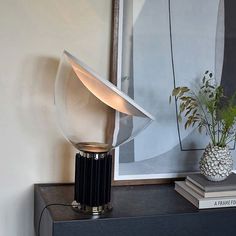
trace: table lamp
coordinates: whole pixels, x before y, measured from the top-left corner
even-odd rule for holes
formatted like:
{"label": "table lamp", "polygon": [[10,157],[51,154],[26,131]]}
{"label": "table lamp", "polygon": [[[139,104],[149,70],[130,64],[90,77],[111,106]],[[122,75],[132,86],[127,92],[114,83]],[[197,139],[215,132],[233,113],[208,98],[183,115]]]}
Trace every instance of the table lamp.
{"label": "table lamp", "polygon": [[86,65],[66,51],[64,50],[60,63],[57,74],[55,85],[55,102],[58,120],[63,133],[66,139],[70,141],[77,150],[75,165],[75,178],[74,199],[77,204],[75,205],[79,211],[95,215],[103,213],[111,209],[110,197],[111,189],[112,155],[109,151],[130,140],[142,130],[150,124],[154,117],[137,104],[128,96],[107,80],[103,79],[95,73]]}

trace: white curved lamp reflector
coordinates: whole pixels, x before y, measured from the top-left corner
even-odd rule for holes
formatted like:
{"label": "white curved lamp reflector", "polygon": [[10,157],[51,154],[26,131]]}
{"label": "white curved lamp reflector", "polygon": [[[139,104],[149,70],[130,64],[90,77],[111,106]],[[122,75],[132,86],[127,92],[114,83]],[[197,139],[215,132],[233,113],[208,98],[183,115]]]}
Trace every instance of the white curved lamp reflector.
{"label": "white curved lamp reflector", "polygon": [[66,51],[64,51],[65,55],[67,56],[72,67],[74,71],[83,84],[99,99],[107,105],[116,110],[123,113],[134,116],[146,117],[152,120],[156,120],[153,116],[142,108],[142,107],[137,104],[129,97],[110,82],[107,80],[102,79],[99,75],[97,75],[87,66],[76,58]]}

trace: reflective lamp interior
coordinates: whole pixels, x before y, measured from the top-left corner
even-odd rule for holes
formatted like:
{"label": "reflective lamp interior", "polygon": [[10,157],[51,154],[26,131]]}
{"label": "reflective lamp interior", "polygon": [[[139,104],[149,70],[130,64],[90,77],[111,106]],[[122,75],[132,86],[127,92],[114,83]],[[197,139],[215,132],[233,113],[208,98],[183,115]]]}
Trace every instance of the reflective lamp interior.
{"label": "reflective lamp interior", "polygon": [[86,151],[103,152],[108,151],[130,140],[148,125],[154,119],[152,115],[150,114],[137,104],[129,97],[110,82],[103,79],[80,61],[64,50],[60,63],[57,75],[55,87],[55,101],[59,123],[64,135],[77,149]]}

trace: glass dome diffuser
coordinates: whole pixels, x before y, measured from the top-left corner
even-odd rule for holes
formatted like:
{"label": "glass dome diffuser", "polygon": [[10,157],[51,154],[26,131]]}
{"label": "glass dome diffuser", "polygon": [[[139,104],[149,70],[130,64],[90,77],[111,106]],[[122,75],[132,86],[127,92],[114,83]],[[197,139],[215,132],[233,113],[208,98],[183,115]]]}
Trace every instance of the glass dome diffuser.
{"label": "glass dome diffuser", "polygon": [[[89,148],[86,144],[91,143],[97,144],[99,152],[99,145],[101,149],[100,151],[109,150],[122,144],[130,140],[149,124],[155,118],[150,114],[137,104],[129,97],[110,82],[101,78],[87,66],[66,51],[64,51],[57,74],[55,90],[55,102],[58,116],[61,128],[65,137],[79,150]],[[129,120],[133,119],[131,128]]]}
{"label": "glass dome diffuser", "polygon": [[[148,125],[155,118],[137,104],[128,96],[107,80],[103,79],[82,62],[64,50],[60,63],[57,74],[55,85],[55,103],[60,126],[64,135],[80,152],[76,155],[75,200],[82,206],[85,211],[93,213],[100,213],[105,210],[110,199],[111,157],[109,153],[110,150],[130,140]],[[106,176],[95,176],[99,172],[96,160],[105,160],[104,165],[110,169],[106,171]],[[98,185],[104,187],[108,193],[108,196],[92,197],[99,193],[100,189],[96,189]],[[104,183],[96,182],[97,180],[104,178]],[[85,175],[83,168],[88,171],[88,164],[90,169]],[[86,192],[87,187],[95,191]],[[86,161],[94,161],[94,163],[86,163]],[[90,181],[91,187],[86,186]],[[106,198],[102,201],[99,201],[102,197]],[[81,193],[83,188],[85,192]]]}

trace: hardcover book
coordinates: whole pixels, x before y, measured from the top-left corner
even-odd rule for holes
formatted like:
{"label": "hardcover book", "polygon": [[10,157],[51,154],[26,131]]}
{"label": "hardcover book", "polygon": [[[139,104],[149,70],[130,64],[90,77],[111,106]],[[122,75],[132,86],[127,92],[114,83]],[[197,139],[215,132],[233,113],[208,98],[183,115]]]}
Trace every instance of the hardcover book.
{"label": "hardcover book", "polygon": [[232,207],[236,206],[236,196],[228,197],[218,197],[212,198],[214,197],[206,198],[202,197],[193,190],[183,181],[176,181],[175,184],[175,190],[185,198],[198,208],[200,209],[215,208]]}
{"label": "hardcover book", "polygon": [[197,193],[201,196],[206,198],[211,197],[223,197],[232,196],[236,196],[236,190],[226,191],[218,191],[206,192],[191,182],[186,180],[186,182],[185,182],[187,186],[188,186]]}
{"label": "hardcover book", "polygon": [[225,180],[217,182],[210,181],[205,178],[202,174],[198,173],[199,174],[192,174],[187,176],[186,181],[186,182],[190,182],[198,187],[205,192],[209,192],[226,191],[230,191],[235,190],[236,192],[236,174],[234,173],[233,173]]}

